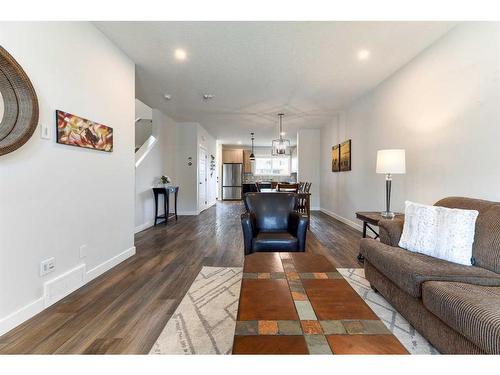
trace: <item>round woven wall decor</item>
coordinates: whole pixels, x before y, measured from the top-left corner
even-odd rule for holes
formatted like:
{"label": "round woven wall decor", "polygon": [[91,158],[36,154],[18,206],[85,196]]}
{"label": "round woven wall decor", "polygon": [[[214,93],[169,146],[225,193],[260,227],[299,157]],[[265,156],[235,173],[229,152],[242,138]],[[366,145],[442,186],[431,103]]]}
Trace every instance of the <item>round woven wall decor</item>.
{"label": "round woven wall decor", "polygon": [[3,116],[0,120],[0,155],[4,155],[13,151],[20,147],[29,140],[37,126],[39,113],[37,96],[30,80],[22,68],[17,62],[4,48],[0,46],[0,86],[1,98],[3,98],[4,110]]}

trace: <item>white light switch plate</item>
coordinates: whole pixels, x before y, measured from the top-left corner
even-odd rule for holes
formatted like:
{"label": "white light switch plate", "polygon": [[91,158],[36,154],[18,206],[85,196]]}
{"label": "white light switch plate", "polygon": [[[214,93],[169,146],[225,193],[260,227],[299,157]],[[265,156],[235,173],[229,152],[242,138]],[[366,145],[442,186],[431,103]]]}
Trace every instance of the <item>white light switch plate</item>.
{"label": "white light switch plate", "polygon": [[40,276],[43,276],[55,270],[55,258],[53,257],[40,262]]}
{"label": "white light switch plate", "polygon": [[41,129],[41,138],[44,139],[50,140],[51,138],[51,130],[49,125],[42,123],[40,127]]}

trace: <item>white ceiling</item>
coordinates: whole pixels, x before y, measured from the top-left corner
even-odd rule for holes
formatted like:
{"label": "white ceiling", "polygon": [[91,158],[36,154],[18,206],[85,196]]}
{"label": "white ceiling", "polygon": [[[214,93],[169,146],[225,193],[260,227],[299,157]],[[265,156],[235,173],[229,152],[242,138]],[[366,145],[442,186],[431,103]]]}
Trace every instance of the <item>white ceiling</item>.
{"label": "white ceiling", "polygon": [[[176,121],[187,122],[198,122],[223,143],[235,144],[239,141],[249,145],[251,130],[256,133],[256,145],[268,145],[276,135],[277,112],[285,112],[284,124],[287,135],[295,143],[297,129],[302,128],[318,128],[330,121],[336,112],[374,87],[401,67],[454,26],[452,22],[97,22],[96,26],[127,54],[136,64],[136,96],[151,107],[161,109]],[[184,48],[188,56],[186,61],[180,62],[173,57],[175,48]],[[369,59],[358,61],[357,52],[361,49],[368,49],[371,53]],[[211,93],[215,98],[207,102],[202,99],[202,93]],[[163,97],[165,93],[173,96],[168,102]]]}

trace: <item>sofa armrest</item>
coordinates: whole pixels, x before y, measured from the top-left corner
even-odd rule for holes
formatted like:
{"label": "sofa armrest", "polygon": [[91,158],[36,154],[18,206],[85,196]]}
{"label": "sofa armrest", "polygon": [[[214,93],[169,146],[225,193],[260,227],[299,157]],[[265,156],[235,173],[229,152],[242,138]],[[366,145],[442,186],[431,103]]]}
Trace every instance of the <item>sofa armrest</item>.
{"label": "sofa armrest", "polygon": [[254,214],[250,212],[246,212],[241,215],[241,223],[243,231],[244,241],[244,251],[246,256],[252,252],[252,240],[255,236],[257,232],[255,222],[256,222]]}
{"label": "sofa armrest", "polygon": [[305,251],[306,236],[307,232],[307,228],[309,221],[308,217],[304,215],[297,211],[292,211],[289,216],[288,232],[294,236],[298,239],[299,247],[298,245],[300,251]]}
{"label": "sofa armrest", "polygon": [[383,219],[378,222],[379,230],[380,241],[385,244],[392,246],[398,246],[401,236],[403,229],[404,223],[404,219],[398,218],[393,219]]}

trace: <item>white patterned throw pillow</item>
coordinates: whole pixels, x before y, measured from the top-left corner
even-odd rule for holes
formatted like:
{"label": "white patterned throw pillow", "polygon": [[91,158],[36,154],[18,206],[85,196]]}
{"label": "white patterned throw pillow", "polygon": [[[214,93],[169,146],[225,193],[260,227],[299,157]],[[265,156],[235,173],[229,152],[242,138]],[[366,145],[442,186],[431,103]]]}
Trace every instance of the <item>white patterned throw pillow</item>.
{"label": "white patterned throw pillow", "polygon": [[453,209],[442,207],[424,205],[408,201],[405,201],[405,218],[403,230],[399,246],[413,252],[421,253],[426,255],[456,263],[470,266],[472,263],[472,245],[474,240],[475,224],[478,214],[476,210]]}

